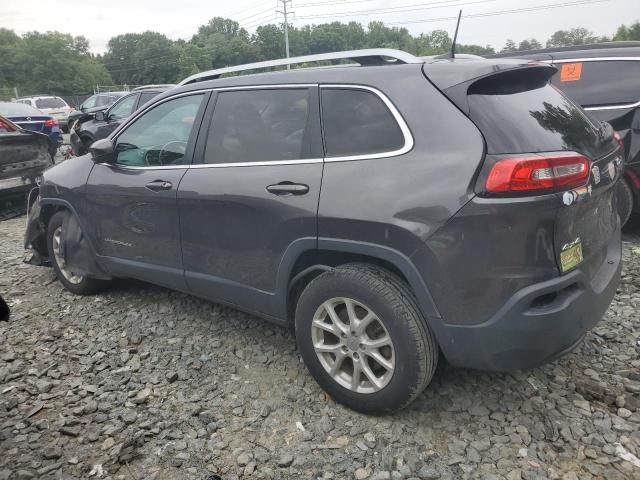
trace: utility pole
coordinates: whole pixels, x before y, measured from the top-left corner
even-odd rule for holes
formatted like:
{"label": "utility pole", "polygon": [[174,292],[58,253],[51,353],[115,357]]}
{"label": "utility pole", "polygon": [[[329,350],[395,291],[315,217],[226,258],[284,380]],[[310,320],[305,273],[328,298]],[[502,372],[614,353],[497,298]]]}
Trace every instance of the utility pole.
{"label": "utility pole", "polygon": [[[282,3],[282,10],[276,10],[277,13],[283,14],[284,20],[285,49],[286,58],[288,59],[290,57],[289,50],[288,24],[288,15],[293,12],[287,10],[288,4],[291,4],[292,0],[278,0],[278,3]],[[291,65],[287,64],[287,70],[290,70],[290,66]]]}

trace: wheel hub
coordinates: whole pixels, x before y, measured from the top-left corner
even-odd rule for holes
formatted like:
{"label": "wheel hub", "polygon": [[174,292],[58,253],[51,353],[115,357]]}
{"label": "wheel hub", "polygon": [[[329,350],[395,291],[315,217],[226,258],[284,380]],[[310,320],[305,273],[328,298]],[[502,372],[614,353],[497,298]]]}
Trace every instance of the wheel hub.
{"label": "wheel hub", "polygon": [[390,381],[395,369],[395,350],[390,336],[381,319],[366,305],[350,298],[338,297],[326,301],[317,309],[312,322],[311,336],[316,354],[323,367],[333,380],[345,388],[358,393],[374,393],[385,387]]}

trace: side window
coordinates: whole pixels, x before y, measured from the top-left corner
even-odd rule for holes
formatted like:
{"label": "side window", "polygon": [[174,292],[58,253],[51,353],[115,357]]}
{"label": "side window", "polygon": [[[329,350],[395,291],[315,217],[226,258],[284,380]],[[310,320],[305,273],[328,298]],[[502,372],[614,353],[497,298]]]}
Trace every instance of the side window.
{"label": "side window", "polygon": [[109,120],[118,120],[123,119],[128,117],[132,114],[135,107],[137,101],[138,95],[131,95],[124,98],[118,103],[114,105],[109,112]]}
{"label": "side window", "polygon": [[308,125],[310,99],[310,90],[306,88],[290,88],[283,89],[247,90],[222,92],[218,93],[207,141],[204,162],[209,164],[290,160],[309,158],[311,153],[305,149],[305,134],[309,129]]}
{"label": "side window", "polygon": [[561,63],[556,65],[559,70],[552,79],[552,83],[563,91],[577,103],[583,106],[596,106],[613,105],[637,102],[640,98],[640,84],[637,80],[640,76],[640,59],[636,61],[628,60],[619,60]]}
{"label": "side window", "polygon": [[115,149],[117,157],[116,163],[127,166],[153,166],[182,165],[189,162],[185,157],[185,153],[197,114],[205,94],[195,94],[173,99],[160,104],[143,114],[127,127],[122,134],[118,136]]}
{"label": "side window", "polygon": [[144,92],[140,94],[140,99],[138,107],[139,108],[141,107],[157,96],[160,93],[156,92]]}
{"label": "side window", "polygon": [[92,108],[96,105],[97,95],[93,95],[84,101],[81,105],[81,110],[83,109],[87,109]]}
{"label": "side window", "polygon": [[337,157],[363,155],[390,152],[401,149],[404,145],[405,140],[399,125],[391,112],[380,97],[371,91],[347,88],[322,88],[322,109],[324,134],[327,157]]}

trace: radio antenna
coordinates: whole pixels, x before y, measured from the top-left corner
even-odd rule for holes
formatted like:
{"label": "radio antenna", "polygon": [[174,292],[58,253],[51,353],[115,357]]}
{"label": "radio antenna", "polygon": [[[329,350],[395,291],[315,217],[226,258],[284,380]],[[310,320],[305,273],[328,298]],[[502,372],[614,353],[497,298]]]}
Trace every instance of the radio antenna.
{"label": "radio antenna", "polygon": [[455,31],[451,49],[451,58],[454,59],[455,57],[455,52],[457,39],[462,13],[462,9],[460,9],[457,21],[457,23]]}

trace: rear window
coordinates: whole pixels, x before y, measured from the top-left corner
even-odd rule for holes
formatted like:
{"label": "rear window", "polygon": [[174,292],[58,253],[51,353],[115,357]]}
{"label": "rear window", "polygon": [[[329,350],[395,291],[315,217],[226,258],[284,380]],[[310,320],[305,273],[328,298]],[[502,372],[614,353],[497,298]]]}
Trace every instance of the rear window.
{"label": "rear window", "polygon": [[14,116],[40,116],[44,114],[35,108],[29,105],[18,103],[0,103],[0,115],[9,117]]}
{"label": "rear window", "polygon": [[640,98],[640,59],[636,61],[612,61],[575,62],[558,64],[559,72],[552,78],[552,83],[560,88],[575,101],[583,106],[595,106],[625,104],[637,102]]}
{"label": "rear window", "polygon": [[404,147],[404,136],[394,116],[379,96],[372,92],[365,90],[337,88],[322,88],[322,103],[323,125],[327,157],[335,157],[364,155],[396,151]]}
{"label": "rear window", "polygon": [[38,99],[35,101],[37,109],[50,108],[60,108],[67,107],[67,104],[61,99],[57,97],[51,97]]}
{"label": "rear window", "polygon": [[596,141],[598,128],[586,115],[583,111],[558,90],[547,82],[545,72],[539,72],[537,79],[532,68],[525,76],[520,72],[511,72],[486,78],[469,87],[468,98],[471,118],[482,132],[486,140],[489,154],[511,153],[527,153],[568,150],[577,151],[587,155],[593,154]]}

